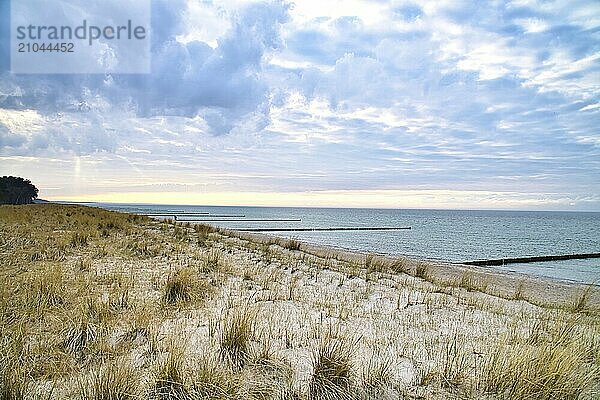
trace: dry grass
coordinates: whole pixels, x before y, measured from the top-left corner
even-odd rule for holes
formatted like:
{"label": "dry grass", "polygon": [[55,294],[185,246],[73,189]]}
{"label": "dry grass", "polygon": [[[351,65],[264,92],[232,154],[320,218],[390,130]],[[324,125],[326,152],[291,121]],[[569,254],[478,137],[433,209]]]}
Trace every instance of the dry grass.
{"label": "dry grass", "polygon": [[376,349],[369,354],[366,362],[363,366],[361,374],[361,381],[365,398],[384,398],[387,391],[393,386],[394,376],[393,377],[394,360],[386,354],[382,354],[384,349]]}
{"label": "dry grass", "polygon": [[50,205],[0,206],[0,377],[0,400],[28,398],[134,399],[151,398],[209,399],[396,399],[400,398],[579,399],[600,397],[600,316],[595,285],[571,291],[562,304],[550,308],[534,302],[531,282],[523,281],[496,297],[494,283],[470,269],[442,280],[437,265],[406,259],[389,260],[377,255],[353,256],[326,249],[309,253],[310,247],[294,239],[249,237],[243,239],[206,225],[175,224],[87,207]]}
{"label": "dry grass", "polygon": [[232,399],[236,398],[236,394],[238,393],[240,384],[239,379],[236,375],[226,368],[217,360],[207,357],[203,357],[196,361],[194,371],[191,377],[192,382],[191,387],[192,398],[197,398],[211,400]]}
{"label": "dry grass", "polygon": [[192,275],[192,272],[186,269],[179,269],[170,274],[165,284],[163,299],[164,302],[169,305],[173,305],[179,303],[191,301],[194,294],[194,279]]}
{"label": "dry grass", "polygon": [[140,399],[142,394],[140,387],[140,377],[136,369],[131,366],[126,360],[120,360],[120,362],[108,362],[93,370],[79,382],[80,390],[80,398],[83,400],[133,400]]}
{"label": "dry grass", "polygon": [[294,239],[289,239],[285,241],[284,241],[282,245],[285,249],[292,250],[292,251],[296,250],[300,250],[301,244],[302,243],[298,240]]}
{"label": "dry grass", "polygon": [[585,368],[585,354],[575,341],[561,345],[553,343],[545,343],[540,346],[524,344],[514,346],[498,345],[486,361],[484,387],[486,391],[507,399],[580,399],[590,394],[589,389],[597,384],[600,374],[598,366],[591,368]]}
{"label": "dry grass", "polygon": [[323,342],[313,354],[312,367],[313,371],[309,385],[309,399],[351,399],[353,396],[352,386],[353,382],[352,346],[342,340],[326,337]]}
{"label": "dry grass", "polygon": [[235,369],[240,369],[248,362],[250,355],[250,342],[254,336],[255,328],[255,313],[246,307],[226,312],[222,325],[219,349],[221,359],[230,363]]}
{"label": "dry grass", "polygon": [[167,349],[167,353],[160,362],[154,377],[154,386],[152,391],[153,397],[160,399],[187,399],[189,396],[189,388],[186,382],[185,359],[185,351],[184,344],[179,342],[179,339],[173,338]]}

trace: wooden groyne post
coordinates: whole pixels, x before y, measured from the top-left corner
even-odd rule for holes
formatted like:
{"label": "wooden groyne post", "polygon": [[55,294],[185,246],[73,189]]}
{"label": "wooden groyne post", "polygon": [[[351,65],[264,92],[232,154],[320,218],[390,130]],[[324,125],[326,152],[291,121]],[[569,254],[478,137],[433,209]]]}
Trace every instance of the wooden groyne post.
{"label": "wooden groyne post", "polygon": [[582,254],[554,255],[544,256],[519,257],[511,258],[492,259],[482,260],[477,260],[462,262],[461,264],[480,266],[497,266],[506,264],[539,262],[568,260],[577,259],[583,259],[600,258],[600,253],[584,253]]}
{"label": "wooden groyne post", "polygon": [[408,230],[412,229],[410,226],[408,227],[343,227],[321,228],[259,228],[237,229],[235,230],[246,232],[304,232],[327,231],[374,231],[397,230]]}

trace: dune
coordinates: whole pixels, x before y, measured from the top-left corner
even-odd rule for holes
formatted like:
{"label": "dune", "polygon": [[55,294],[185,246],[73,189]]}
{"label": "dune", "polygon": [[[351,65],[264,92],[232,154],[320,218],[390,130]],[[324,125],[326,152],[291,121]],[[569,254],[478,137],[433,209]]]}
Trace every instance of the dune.
{"label": "dune", "polygon": [[569,399],[592,398],[600,394],[600,294],[598,286],[564,282],[486,268],[353,252],[261,234],[218,229],[209,225],[166,222],[147,217],[73,205],[40,204],[24,206],[0,206],[0,260],[3,264],[0,303],[0,394],[19,398],[328,399],[387,399],[410,398]]}

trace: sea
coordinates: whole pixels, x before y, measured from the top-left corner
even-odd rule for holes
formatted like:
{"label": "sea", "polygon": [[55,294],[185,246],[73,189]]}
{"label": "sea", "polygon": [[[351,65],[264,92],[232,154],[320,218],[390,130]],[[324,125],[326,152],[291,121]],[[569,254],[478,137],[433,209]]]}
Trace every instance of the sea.
{"label": "sea", "polygon": [[[292,228],[388,227],[411,227],[405,230],[366,231],[321,231],[311,232],[301,231],[269,232],[270,235],[295,238],[310,243],[364,252],[394,255],[402,255],[425,260],[460,262],[485,259],[591,253],[600,253],[600,212],[588,212],[457,210],[327,208],[203,206],[118,204],[110,203],[85,203],[108,209],[136,213],[180,213],[177,220],[195,223],[206,223],[221,227],[237,229]],[[564,280],[600,284],[600,258],[512,264],[486,267]],[[200,215],[183,216],[191,213],[209,213]],[[156,218],[172,218],[170,215]]]}

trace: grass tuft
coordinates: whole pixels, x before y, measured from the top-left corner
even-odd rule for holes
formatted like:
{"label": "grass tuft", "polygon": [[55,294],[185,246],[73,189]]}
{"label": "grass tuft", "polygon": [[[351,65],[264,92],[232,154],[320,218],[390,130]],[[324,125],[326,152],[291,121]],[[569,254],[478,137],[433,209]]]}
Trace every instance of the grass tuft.
{"label": "grass tuft", "polygon": [[372,352],[366,363],[363,366],[361,373],[361,380],[366,399],[367,398],[385,398],[385,391],[392,385],[393,379],[393,363],[391,358],[385,355],[381,355],[378,350]]}
{"label": "grass tuft", "polygon": [[90,374],[79,382],[80,391],[82,400],[132,400],[141,398],[140,379],[137,372],[128,362],[122,360],[119,362],[113,361],[105,364],[90,372]]}
{"label": "grass tuft", "polygon": [[217,249],[210,249],[204,256],[201,263],[199,267],[199,273],[208,273],[218,271],[222,266],[224,262],[223,259],[223,254],[221,250]]}
{"label": "grass tuft", "polygon": [[415,267],[415,277],[426,280],[430,280],[430,268],[428,264],[424,262],[417,262],[417,263]]}
{"label": "grass tuft", "polygon": [[235,369],[241,369],[249,359],[250,355],[250,342],[253,337],[255,330],[255,321],[256,317],[255,313],[245,306],[232,312],[228,312],[225,316],[222,326],[222,332],[221,332],[219,353],[222,360],[230,362]]}
{"label": "grass tuft", "polygon": [[87,246],[90,237],[89,233],[85,232],[77,231],[72,234],[72,235],[69,242],[69,245],[74,248]]}
{"label": "grass tuft", "polygon": [[180,268],[170,273],[165,284],[162,299],[164,304],[172,306],[192,302],[205,298],[213,291],[213,287],[206,280],[198,278],[192,268]]}
{"label": "grass tuft", "polygon": [[589,301],[592,291],[592,285],[588,285],[585,289],[581,290],[576,298],[571,305],[570,310],[575,313],[585,313],[588,309],[588,305]]}
{"label": "grass tuft", "polygon": [[172,339],[168,349],[168,353],[160,363],[154,379],[155,383],[153,392],[156,398],[161,399],[187,399],[189,395],[189,388],[186,386],[184,365],[185,357],[185,347],[182,343],[174,341],[178,339]]}
{"label": "grass tuft", "polygon": [[578,399],[585,395],[586,388],[591,387],[600,377],[600,367],[584,368],[585,362],[588,354],[577,338],[571,337],[567,343],[560,343],[554,340],[539,345],[521,344],[511,345],[503,344],[497,345],[484,366],[484,381],[485,392],[497,394],[502,399],[538,399],[542,400],[561,399]]}
{"label": "grass tuft", "polygon": [[295,251],[300,250],[301,246],[301,242],[299,240],[293,239],[289,239],[285,241],[284,240],[283,247],[289,250]]}
{"label": "grass tuft", "polygon": [[236,398],[240,382],[238,377],[230,371],[226,369],[215,360],[208,357],[202,357],[194,366],[191,389],[192,397],[200,399],[232,399]]}
{"label": "grass tuft", "polygon": [[309,399],[352,399],[352,347],[340,340],[327,338],[313,354],[313,369],[311,379],[309,383]]}
{"label": "grass tuft", "polygon": [[27,392],[28,384],[27,379],[23,365],[23,355],[25,335],[21,328],[10,332],[2,331],[0,337],[0,399],[5,400],[19,400],[24,399]]}

